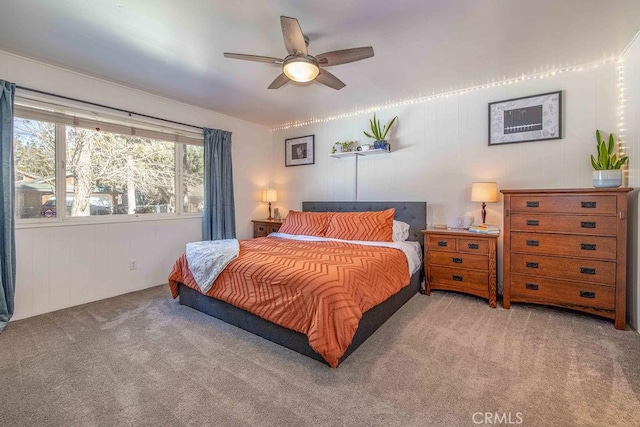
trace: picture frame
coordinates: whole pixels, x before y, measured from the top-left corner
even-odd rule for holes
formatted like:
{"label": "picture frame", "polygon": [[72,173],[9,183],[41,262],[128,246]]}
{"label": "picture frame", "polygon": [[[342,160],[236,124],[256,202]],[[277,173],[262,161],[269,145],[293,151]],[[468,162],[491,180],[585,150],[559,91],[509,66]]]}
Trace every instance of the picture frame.
{"label": "picture frame", "polygon": [[562,139],[562,90],[536,95],[489,103],[488,110],[489,146],[525,142]]}
{"label": "picture frame", "polygon": [[293,138],[285,139],[285,167],[294,166],[307,165],[315,163],[315,150],[314,135],[309,135]]}

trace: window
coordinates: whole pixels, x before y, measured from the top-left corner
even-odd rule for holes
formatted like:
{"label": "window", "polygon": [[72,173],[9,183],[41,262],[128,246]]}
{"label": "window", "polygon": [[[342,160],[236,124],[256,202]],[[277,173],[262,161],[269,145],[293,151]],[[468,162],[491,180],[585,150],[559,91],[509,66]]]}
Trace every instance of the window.
{"label": "window", "polygon": [[54,124],[40,121],[16,118],[14,122],[14,151],[15,173],[15,200],[16,218],[39,218],[44,217],[49,218],[56,217],[56,209],[55,205],[56,193],[55,165],[56,131]]}
{"label": "window", "polygon": [[[106,123],[102,126],[88,127],[95,122],[80,123],[64,116],[52,121],[37,120],[31,117],[52,116],[56,113],[17,111],[14,124],[16,209],[16,217],[20,219],[59,219],[111,215],[176,214],[201,212],[203,203],[203,146],[168,141],[172,136],[177,140],[177,136]],[[28,118],[19,117],[20,112]],[[56,172],[56,164],[61,166]]]}

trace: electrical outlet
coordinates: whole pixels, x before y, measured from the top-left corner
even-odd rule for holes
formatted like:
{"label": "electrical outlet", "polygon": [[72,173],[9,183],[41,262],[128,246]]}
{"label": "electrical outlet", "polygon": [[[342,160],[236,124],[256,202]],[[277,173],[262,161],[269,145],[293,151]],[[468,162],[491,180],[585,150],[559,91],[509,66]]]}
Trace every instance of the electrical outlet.
{"label": "electrical outlet", "polygon": [[130,262],[130,270],[137,270],[137,260],[135,259],[131,259]]}

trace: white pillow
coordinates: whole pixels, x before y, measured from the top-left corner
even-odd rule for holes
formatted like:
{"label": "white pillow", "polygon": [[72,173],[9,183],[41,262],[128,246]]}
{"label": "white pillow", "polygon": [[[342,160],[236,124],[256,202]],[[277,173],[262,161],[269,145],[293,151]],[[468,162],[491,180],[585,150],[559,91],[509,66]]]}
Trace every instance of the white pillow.
{"label": "white pillow", "polygon": [[392,239],[395,242],[400,242],[405,241],[409,238],[409,233],[410,225],[404,222],[400,221],[393,220],[393,224]]}

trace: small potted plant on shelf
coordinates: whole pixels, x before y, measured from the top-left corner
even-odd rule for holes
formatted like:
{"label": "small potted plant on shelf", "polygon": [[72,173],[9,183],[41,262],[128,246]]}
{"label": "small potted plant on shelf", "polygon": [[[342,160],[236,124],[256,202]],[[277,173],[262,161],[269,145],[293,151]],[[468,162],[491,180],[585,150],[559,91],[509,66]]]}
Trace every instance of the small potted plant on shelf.
{"label": "small potted plant on shelf", "polygon": [[622,173],[621,168],[628,160],[627,156],[618,158],[615,147],[615,142],[613,134],[609,135],[608,143],[602,138],[599,130],[596,130],[596,137],[597,157],[591,156],[591,163],[594,170],[592,174],[593,186],[597,188],[614,188],[622,186]]}
{"label": "small potted plant on shelf", "polygon": [[346,141],[344,142],[337,142],[333,145],[332,150],[332,154],[339,153],[343,153],[355,151],[354,150],[355,141]]}
{"label": "small potted plant on shelf", "polygon": [[375,112],[373,119],[370,119],[370,132],[364,131],[363,132],[366,136],[374,139],[374,149],[384,149],[389,151],[389,144],[386,140],[386,137],[389,131],[397,119],[397,116],[391,119],[387,125],[381,127],[380,120],[376,118]]}

